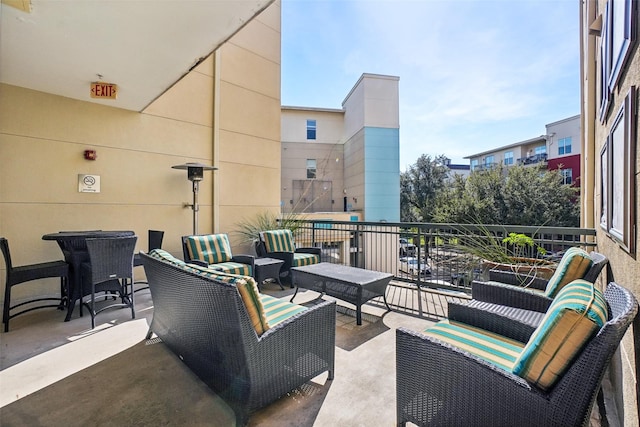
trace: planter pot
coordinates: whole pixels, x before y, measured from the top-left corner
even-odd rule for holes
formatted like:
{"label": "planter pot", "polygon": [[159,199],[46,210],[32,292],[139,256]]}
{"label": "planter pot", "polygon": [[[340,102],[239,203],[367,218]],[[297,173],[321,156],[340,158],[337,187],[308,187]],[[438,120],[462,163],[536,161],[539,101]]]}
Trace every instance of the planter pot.
{"label": "planter pot", "polygon": [[545,279],[549,279],[554,274],[557,264],[553,262],[544,260],[529,258],[514,258],[512,263],[502,263],[486,260],[483,261],[483,272],[494,269],[516,273],[523,276],[533,277],[537,277]]}

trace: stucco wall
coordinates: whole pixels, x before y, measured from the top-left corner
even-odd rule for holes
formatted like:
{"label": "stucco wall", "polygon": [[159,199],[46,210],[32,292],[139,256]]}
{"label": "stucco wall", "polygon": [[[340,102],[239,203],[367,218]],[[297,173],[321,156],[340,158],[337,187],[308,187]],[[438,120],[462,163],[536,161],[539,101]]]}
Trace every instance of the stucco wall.
{"label": "stucco wall", "polygon": [[[180,235],[192,234],[192,211],[182,205],[192,201],[192,188],[185,171],[171,169],[172,165],[194,162],[217,165],[220,170],[206,173],[199,192],[199,232],[232,232],[236,221],[259,210],[279,208],[280,153],[280,5],[277,1],[237,34],[215,54],[201,63],[141,113],[123,110],[6,85],[0,85],[0,235],[9,239],[14,264],[19,265],[63,258],[55,242],[41,240],[43,234],[64,230],[101,229],[133,229],[139,237],[137,249],[147,249],[147,229],[165,230],[163,247],[181,257]],[[17,301],[31,295],[56,295],[59,283],[52,279],[16,287],[11,300]],[[101,190],[99,194],[78,193],[78,174],[93,174],[101,176]],[[84,149],[97,150],[97,161],[83,160]],[[5,273],[4,262],[0,262],[2,278]]]}
{"label": "stucco wall", "polygon": [[[636,231],[635,243],[636,249],[634,253],[628,253],[598,225],[601,214],[601,199],[600,152],[611,129],[612,123],[623,102],[631,86],[640,87],[640,53],[637,41],[633,47],[619,83],[614,92],[609,112],[603,123],[599,118],[599,103],[598,90],[600,78],[600,71],[599,53],[601,38],[591,35],[595,48],[589,51],[589,38],[585,37],[585,48],[583,52],[587,79],[583,83],[583,97],[586,114],[590,112],[589,108],[595,107],[595,120],[586,124],[585,141],[587,148],[593,143],[593,156],[586,159],[586,165],[595,176],[595,190],[585,188],[586,192],[594,191],[593,204],[587,206],[595,219],[597,234],[597,250],[607,256],[610,262],[607,270],[599,277],[599,285],[604,286],[607,281],[614,280],[632,291],[636,297],[640,300],[640,263],[637,255],[640,242]],[[637,352],[640,345],[640,320],[637,319],[625,336],[620,347],[620,355],[613,359],[611,376],[612,390],[623,397],[617,407],[610,405],[606,410],[626,426],[637,426],[640,422],[638,414],[639,403],[638,399],[640,371],[638,364],[639,356]],[[638,133],[632,145],[635,149],[635,190],[635,225],[637,230],[640,209],[640,197],[638,197],[638,171],[640,171],[640,150],[638,150]],[[595,10],[584,10],[585,16],[590,17],[584,19],[583,26],[585,34],[593,16],[603,12],[606,1],[598,0]],[[590,82],[589,64],[592,60],[595,65],[592,80]],[[634,119],[636,130],[640,128],[638,116]],[[583,212],[584,218],[589,218],[590,212]],[[636,11],[636,25],[640,21]],[[596,3],[590,3],[588,7],[593,7]]]}

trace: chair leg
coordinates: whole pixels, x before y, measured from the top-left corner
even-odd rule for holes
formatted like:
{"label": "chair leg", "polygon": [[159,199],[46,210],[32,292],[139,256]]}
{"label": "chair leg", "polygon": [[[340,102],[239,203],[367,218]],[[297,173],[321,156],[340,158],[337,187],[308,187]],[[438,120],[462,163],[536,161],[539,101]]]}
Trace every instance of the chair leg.
{"label": "chair leg", "polygon": [[[91,298],[91,313],[90,311],[91,319],[91,328],[94,329],[95,327],[95,285],[96,284],[92,283]],[[82,303],[81,306],[82,308]]]}
{"label": "chair leg", "polygon": [[10,303],[11,287],[8,281],[6,283],[5,291],[5,295],[3,309],[3,316],[4,332],[8,332],[9,330],[9,319]]}
{"label": "chair leg", "polygon": [[[132,315],[132,319],[135,319],[135,313],[134,292],[134,283],[132,278],[129,283],[130,283],[129,304],[130,302],[131,311]],[[125,283],[125,292],[127,289],[127,279],[124,279]]]}

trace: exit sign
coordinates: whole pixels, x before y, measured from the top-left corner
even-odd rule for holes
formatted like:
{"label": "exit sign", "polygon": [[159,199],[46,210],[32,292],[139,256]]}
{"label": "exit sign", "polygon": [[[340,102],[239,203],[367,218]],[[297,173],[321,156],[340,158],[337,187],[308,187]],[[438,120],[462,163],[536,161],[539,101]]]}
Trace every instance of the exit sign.
{"label": "exit sign", "polygon": [[117,85],[112,83],[96,82],[92,82],[91,87],[90,94],[91,98],[116,99],[117,97]]}

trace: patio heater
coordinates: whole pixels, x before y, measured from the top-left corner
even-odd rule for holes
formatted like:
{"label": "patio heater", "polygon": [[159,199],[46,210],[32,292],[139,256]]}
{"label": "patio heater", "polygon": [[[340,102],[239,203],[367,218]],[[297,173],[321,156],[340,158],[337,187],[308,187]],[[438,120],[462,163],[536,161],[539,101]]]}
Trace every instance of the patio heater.
{"label": "patio heater", "polygon": [[218,168],[198,163],[184,163],[186,164],[172,166],[173,169],[187,170],[187,178],[192,182],[193,194],[193,203],[190,205],[186,205],[186,207],[191,207],[193,214],[193,234],[196,235],[198,227],[198,212],[199,208],[198,203],[199,182],[203,180],[204,171],[215,170]]}

